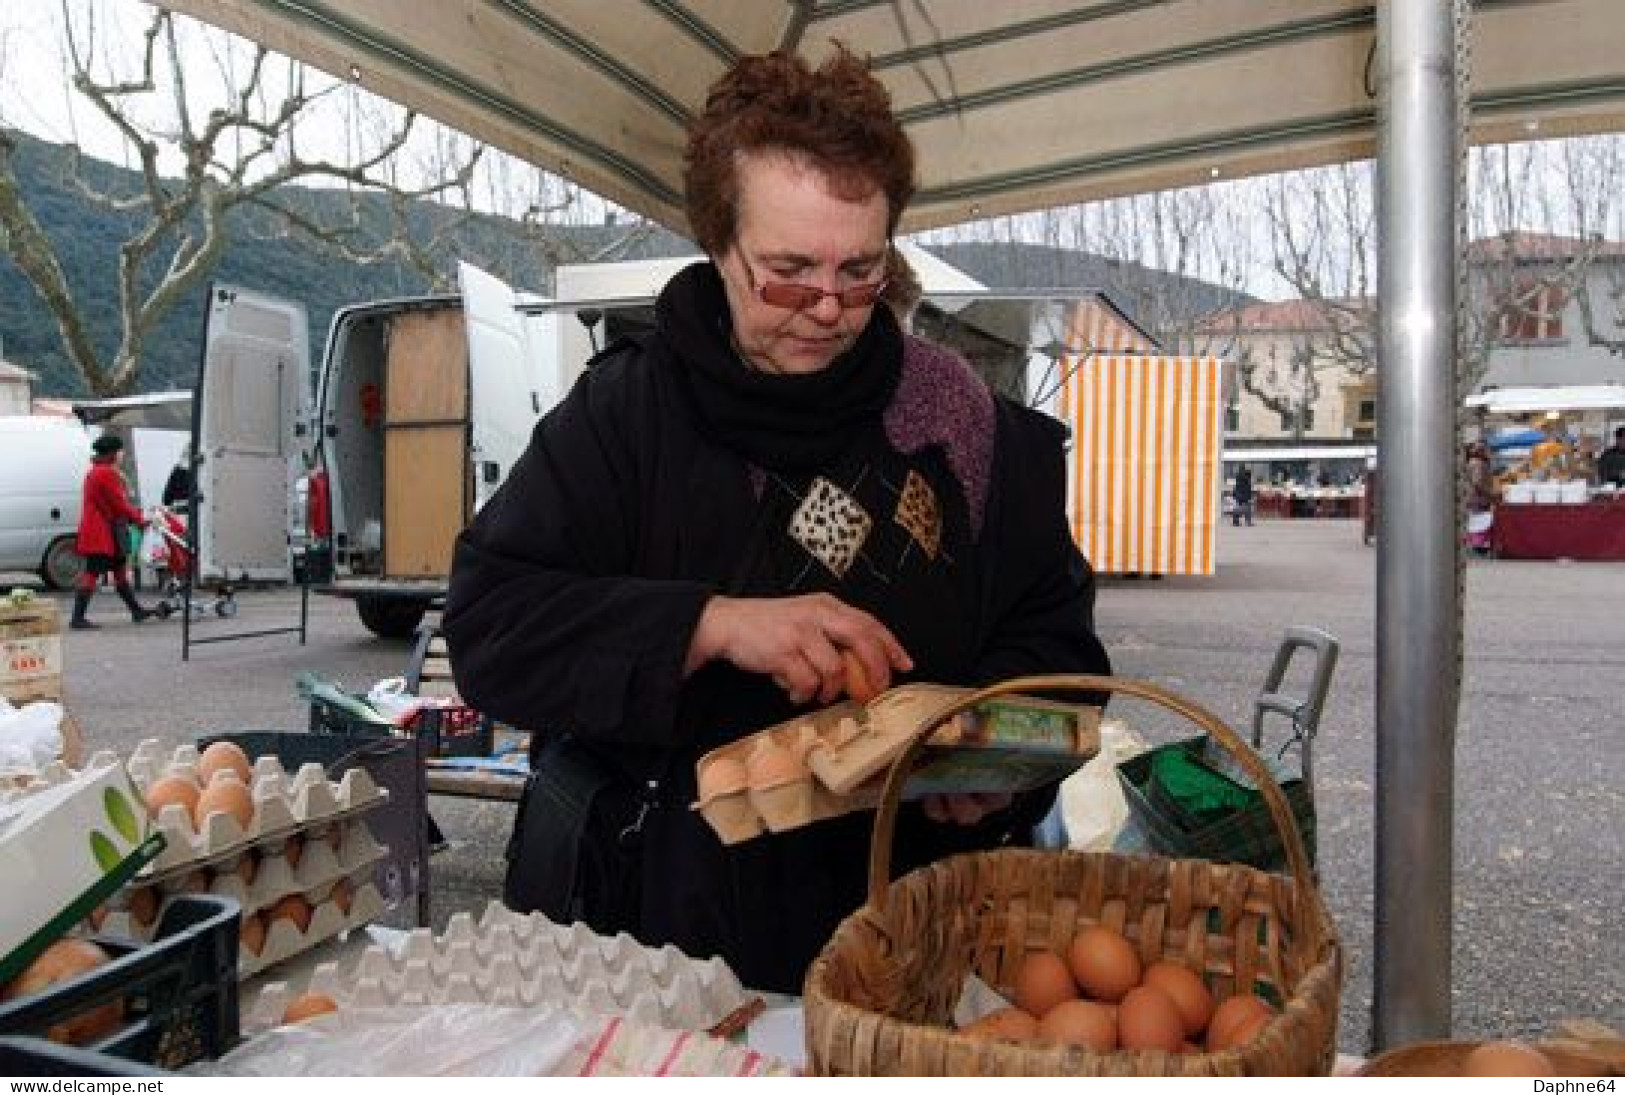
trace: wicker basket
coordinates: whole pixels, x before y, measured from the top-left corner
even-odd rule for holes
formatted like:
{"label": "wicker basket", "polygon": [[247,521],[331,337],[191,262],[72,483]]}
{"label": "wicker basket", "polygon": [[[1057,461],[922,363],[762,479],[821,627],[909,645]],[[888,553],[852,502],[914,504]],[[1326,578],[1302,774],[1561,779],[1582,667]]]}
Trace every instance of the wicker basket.
{"label": "wicker basket", "polygon": [[[1212,734],[1265,790],[1269,811],[1285,840],[1291,878],[1207,861],[1011,849],[952,857],[890,882],[890,850],[901,788],[928,725],[892,767],[875,821],[867,905],[845,919],[810,969],[803,989],[811,1071],[821,1075],[1098,1075],[1115,1076],[1328,1075],[1334,1061],[1341,968],[1340,946],[1288,807],[1262,762],[1230,729],[1202,708],[1149,684],[1118,678],[1066,675],[1015,679],[975,693],[940,714],[943,719],[995,696],[1016,692],[1093,691],[1138,696],[1179,714]],[[1038,949],[1061,951],[1079,930],[1099,922],[1124,933],[1148,962],[1168,957],[1197,970],[1220,999],[1242,988],[1275,998],[1283,1008],[1251,1043],[1224,1052],[1184,1055],[1145,1050],[1104,1052],[973,1039],[947,1029],[965,977],[971,971],[1006,993],[1025,954]]]}
{"label": "wicker basket", "polygon": [[[1554,1068],[1553,1075],[1561,1077],[1616,1077],[1625,1075],[1625,1039],[1612,1029],[1594,1020],[1569,1019],[1558,1023],[1556,1036],[1528,1043],[1547,1056]],[[1461,1077],[1468,1054],[1483,1043],[1479,1041],[1433,1041],[1413,1043],[1387,1051],[1367,1061],[1357,1075],[1370,1077]]]}

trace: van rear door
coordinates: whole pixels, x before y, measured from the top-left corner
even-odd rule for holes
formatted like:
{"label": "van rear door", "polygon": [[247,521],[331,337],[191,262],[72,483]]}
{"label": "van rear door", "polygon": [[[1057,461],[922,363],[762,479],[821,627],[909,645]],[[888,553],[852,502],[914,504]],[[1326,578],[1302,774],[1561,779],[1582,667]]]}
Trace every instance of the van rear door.
{"label": "van rear door", "polygon": [[527,445],[532,430],[543,409],[535,384],[531,357],[541,349],[534,330],[537,320],[517,312],[516,305],[540,300],[532,294],[517,293],[502,280],[464,262],[458,267],[467,336],[470,385],[472,467],[475,481],[474,500],[476,511],[495,492]]}
{"label": "van rear door", "polygon": [[307,410],[310,371],[307,316],[301,305],[237,287],[216,284],[210,291],[195,410],[194,443],[198,456],[197,571],[202,580],[289,581],[292,577],[289,536],[297,512],[296,481],[304,471],[301,441]]}

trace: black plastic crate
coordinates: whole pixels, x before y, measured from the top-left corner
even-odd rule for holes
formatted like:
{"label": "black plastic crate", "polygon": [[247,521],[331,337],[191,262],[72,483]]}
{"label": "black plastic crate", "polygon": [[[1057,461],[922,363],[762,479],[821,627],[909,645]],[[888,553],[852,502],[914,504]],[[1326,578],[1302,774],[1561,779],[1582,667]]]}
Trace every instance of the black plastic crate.
{"label": "black plastic crate", "polygon": [[[173,1071],[200,1059],[219,1057],[235,1044],[239,1035],[237,980],[240,908],[236,900],[210,895],[183,895],[166,903],[153,941],[145,944],[100,935],[94,940],[113,957],[109,963],[85,975],[0,1006],[0,1034],[43,1038],[51,1027],[115,1001],[124,1001],[124,1018],[118,1028],[82,1050]],[[88,1065],[84,1054],[60,1054],[33,1067],[72,1068],[75,1060]],[[38,1048],[8,1046],[6,1065],[22,1066]],[[22,1072],[14,1074],[79,1074],[75,1072]]]}
{"label": "black plastic crate", "polygon": [[235,742],[251,757],[274,755],[290,773],[305,763],[320,763],[332,780],[342,779],[344,772],[356,767],[366,770],[375,783],[388,792],[388,800],[363,815],[376,840],[387,846],[387,854],[375,865],[374,880],[387,906],[410,907],[416,926],[428,924],[429,850],[426,772],[421,743],[410,738],[315,731],[315,706],[312,707],[312,733],[253,731],[210,736],[197,740],[200,748],[220,739]]}
{"label": "black plastic crate", "polygon": [[0,1077],[162,1077],[172,1075],[170,1071],[97,1052],[59,1044],[45,1039],[26,1036],[0,1036]]}

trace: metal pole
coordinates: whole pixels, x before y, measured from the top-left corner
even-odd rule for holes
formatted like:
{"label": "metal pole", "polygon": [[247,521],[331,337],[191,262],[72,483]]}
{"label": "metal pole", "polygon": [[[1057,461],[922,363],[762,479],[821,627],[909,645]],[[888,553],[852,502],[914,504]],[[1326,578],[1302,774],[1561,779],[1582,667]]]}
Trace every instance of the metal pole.
{"label": "metal pole", "polygon": [[1375,976],[1372,1033],[1375,1049],[1448,1035],[1450,1028],[1453,752],[1459,692],[1459,656],[1454,481],[1456,284],[1454,270],[1458,143],[1456,22],[1451,0],[1386,0],[1377,6],[1379,315],[1378,336],[1382,393],[1378,423],[1383,496],[1378,518],[1376,682]]}

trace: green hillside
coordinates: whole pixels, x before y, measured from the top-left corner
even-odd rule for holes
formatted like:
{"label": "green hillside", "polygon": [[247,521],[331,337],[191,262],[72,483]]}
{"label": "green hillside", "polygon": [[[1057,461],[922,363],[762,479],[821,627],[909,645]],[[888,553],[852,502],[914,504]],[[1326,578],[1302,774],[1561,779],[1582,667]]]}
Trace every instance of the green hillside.
{"label": "green hillside", "polygon": [[[233,240],[212,278],[303,303],[310,321],[312,361],[319,357],[333,311],[347,303],[426,292],[427,281],[403,263],[364,265],[342,261],[303,237],[276,237],[270,213],[240,211],[232,217]],[[109,271],[118,259],[118,246],[131,235],[133,219],[105,212],[82,199],[63,178],[69,150],[11,130],[20,185],[37,220],[56,243],[67,280],[88,317],[98,348],[110,356],[117,343],[119,324],[115,282]],[[552,262],[509,220],[482,216],[458,230],[455,254],[526,288],[546,289],[553,261],[578,261],[607,251],[616,259],[692,251],[692,246],[678,236],[646,225],[557,229],[557,238],[549,241]],[[62,351],[56,324],[29,283],[7,257],[0,254],[0,357],[37,373],[36,396],[82,396],[87,394]],[[148,344],[138,390],[152,391],[191,386],[196,373],[207,285],[201,285],[162,322]],[[290,188],[278,194],[284,202],[330,220],[349,205],[349,196],[337,192]],[[82,166],[91,184],[105,191],[134,191],[136,174],[105,163],[87,161]],[[414,210],[427,239],[430,217],[445,214],[440,207],[421,202]],[[368,224],[385,224],[384,199],[372,197],[364,215]]]}

